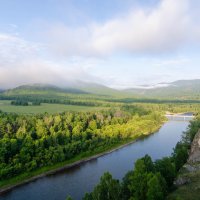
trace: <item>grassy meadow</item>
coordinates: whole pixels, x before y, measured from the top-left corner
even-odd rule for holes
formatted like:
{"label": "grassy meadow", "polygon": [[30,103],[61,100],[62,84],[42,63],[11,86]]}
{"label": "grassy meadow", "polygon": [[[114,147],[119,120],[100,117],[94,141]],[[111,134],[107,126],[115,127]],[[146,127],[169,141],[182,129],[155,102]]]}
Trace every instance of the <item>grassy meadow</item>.
{"label": "grassy meadow", "polygon": [[44,113],[46,112],[51,114],[56,113],[60,113],[66,111],[70,111],[83,112],[105,109],[102,107],[83,106],[73,105],[55,104],[42,103],[40,106],[19,106],[11,105],[11,101],[7,100],[0,100],[0,110],[4,112],[10,113],[25,114],[37,114]]}

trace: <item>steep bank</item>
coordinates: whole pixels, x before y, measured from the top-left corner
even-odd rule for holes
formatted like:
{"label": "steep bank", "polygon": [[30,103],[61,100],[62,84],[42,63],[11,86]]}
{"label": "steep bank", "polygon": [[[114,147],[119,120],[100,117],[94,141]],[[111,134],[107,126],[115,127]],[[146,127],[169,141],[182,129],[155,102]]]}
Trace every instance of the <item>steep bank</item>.
{"label": "steep bank", "polygon": [[169,200],[174,200],[178,199],[183,200],[199,200],[200,198],[200,129],[197,134],[196,134],[192,143],[189,155],[189,157],[186,164],[182,167],[177,178],[175,182],[174,182],[177,187],[177,188],[173,193],[169,195]]}

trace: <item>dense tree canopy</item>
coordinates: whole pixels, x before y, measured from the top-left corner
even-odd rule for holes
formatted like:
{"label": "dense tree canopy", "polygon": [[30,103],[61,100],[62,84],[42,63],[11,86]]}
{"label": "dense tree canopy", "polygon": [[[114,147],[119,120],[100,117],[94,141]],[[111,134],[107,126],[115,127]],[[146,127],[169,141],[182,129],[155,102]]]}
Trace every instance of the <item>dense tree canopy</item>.
{"label": "dense tree canopy", "polygon": [[124,108],[87,113],[77,113],[73,112],[49,115],[51,114],[31,115],[27,116],[23,115],[0,113],[0,180],[2,180],[16,176],[24,172],[32,171],[45,166],[50,166],[60,162],[66,161],[82,153],[92,153],[102,151],[110,146],[122,143],[124,141],[131,140],[143,135],[153,132],[158,129],[163,119],[159,113],[147,111],[139,107],[134,107],[130,108],[131,112]]}

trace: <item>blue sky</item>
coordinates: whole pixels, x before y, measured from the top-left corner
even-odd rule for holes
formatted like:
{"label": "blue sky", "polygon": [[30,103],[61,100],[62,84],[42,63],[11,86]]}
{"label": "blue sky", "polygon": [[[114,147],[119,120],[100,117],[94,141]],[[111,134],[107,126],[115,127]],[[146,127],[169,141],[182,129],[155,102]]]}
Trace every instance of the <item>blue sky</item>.
{"label": "blue sky", "polygon": [[101,83],[112,87],[119,88],[133,87],[137,85],[152,84],[163,82],[168,82],[181,79],[195,79],[200,78],[200,59],[199,55],[200,49],[200,30],[199,13],[200,3],[196,0],[103,0],[99,1],[95,0],[18,0],[0,0],[0,88],[7,88],[30,83],[49,83],[63,86],[67,86],[71,82],[78,80]]}

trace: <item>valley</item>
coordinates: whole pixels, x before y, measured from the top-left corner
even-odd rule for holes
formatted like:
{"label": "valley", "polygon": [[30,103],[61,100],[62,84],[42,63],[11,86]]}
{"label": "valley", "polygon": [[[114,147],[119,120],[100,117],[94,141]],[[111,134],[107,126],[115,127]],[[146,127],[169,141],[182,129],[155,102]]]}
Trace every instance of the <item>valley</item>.
{"label": "valley", "polygon": [[194,0],[59,0],[8,0],[0,2],[0,200],[199,200],[200,192],[200,40],[200,1]]}
{"label": "valley", "polygon": [[[200,109],[199,99],[194,100],[193,98],[176,99],[162,98],[156,95],[155,99],[150,98],[141,98],[138,93],[136,96],[119,91],[108,95],[101,90],[102,94],[97,93],[88,89],[87,92],[77,88],[70,88],[65,89],[54,86],[36,84],[34,85],[21,86],[13,89],[5,90],[0,94],[0,106],[1,114],[0,118],[1,148],[1,161],[0,170],[1,178],[0,183],[1,193],[5,199],[11,198],[11,195],[23,188],[29,182],[38,183],[43,180],[49,181],[48,177],[55,173],[55,179],[64,173],[64,176],[75,169],[93,162],[93,160],[100,160],[110,156],[115,155],[115,150],[120,152],[133,146],[137,146],[137,151],[143,152],[142,155],[137,153],[135,159],[140,157],[151,151],[145,149],[148,143],[143,147],[143,141],[150,140],[159,137],[159,128],[167,126],[164,124],[175,124],[176,130],[179,125],[183,124],[183,131],[178,132],[178,137],[168,149],[168,153],[161,151],[159,155],[153,156],[156,151],[152,154],[154,160],[160,159],[164,156],[169,156],[182,132],[186,130],[189,118],[185,117],[180,119],[176,122],[167,122],[167,120],[175,120],[174,114],[179,113],[194,114],[194,118],[199,115]],[[102,174],[98,174],[94,182],[89,183],[85,192],[78,192],[77,186],[75,186],[77,192],[73,193],[73,188],[66,193],[63,187],[63,192],[59,191],[58,197],[70,195],[76,199],[81,199],[86,191],[90,192]],[[14,195],[11,199],[27,199],[26,192],[21,195]],[[134,159],[129,158],[129,161],[124,161],[126,166],[133,166]],[[109,171],[113,172],[113,166],[106,165]],[[115,178],[121,179],[127,170],[124,169],[122,175]],[[155,144],[163,145],[158,139],[155,139]],[[169,134],[177,131],[169,129]],[[37,197],[32,194],[33,199],[42,197]],[[44,197],[50,199],[54,195]],[[138,145],[139,143],[142,149],[140,151]],[[163,136],[164,141],[168,135]],[[170,112],[170,116],[165,114]],[[169,145],[169,140],[165,142]],[[106,167],[102,172],[106,172]],[[40,188],[40,184],[35,185]],[[58,181],[63,180],[60,177]]]}

